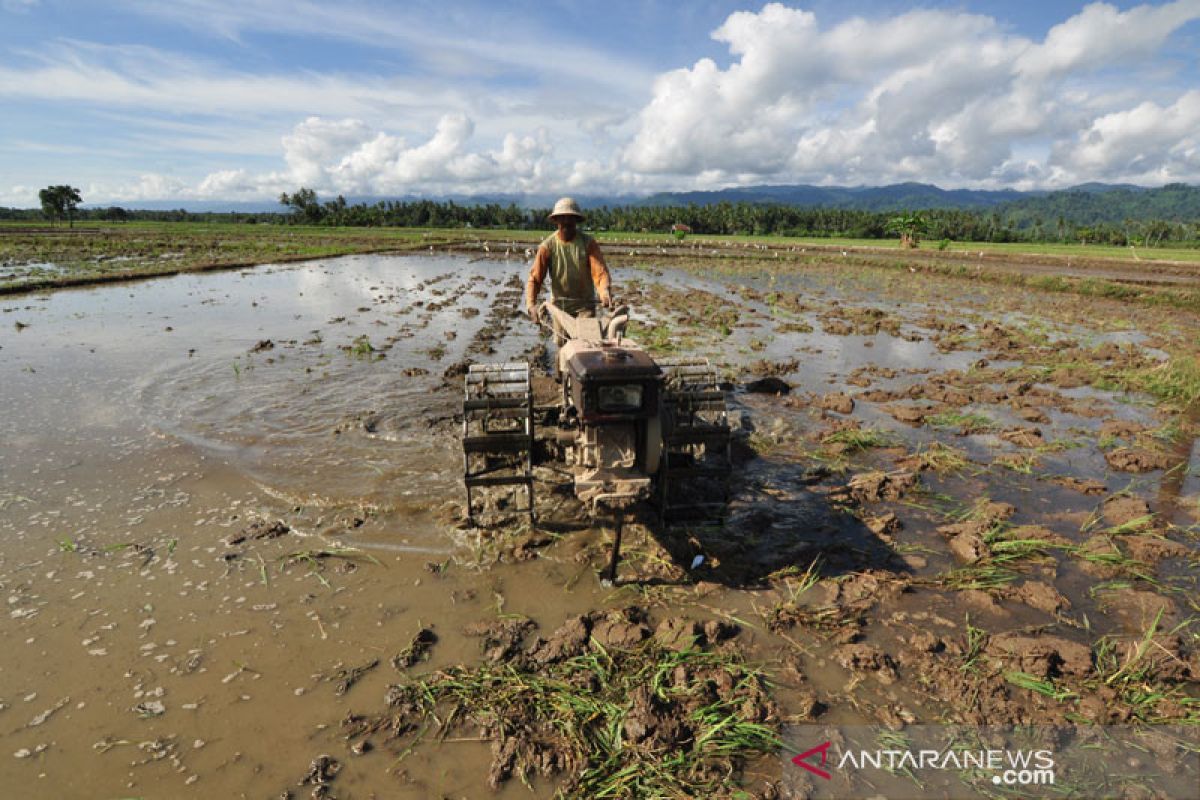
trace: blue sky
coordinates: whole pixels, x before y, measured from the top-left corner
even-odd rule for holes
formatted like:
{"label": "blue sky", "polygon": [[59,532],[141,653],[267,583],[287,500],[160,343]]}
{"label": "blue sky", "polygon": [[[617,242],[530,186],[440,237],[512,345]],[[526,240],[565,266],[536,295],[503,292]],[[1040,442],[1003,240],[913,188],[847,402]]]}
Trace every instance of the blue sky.
{"label": "blue sky", "polygon": [[950,187],[1054,188],[1092,180],[1156,184],[1200,178],[1200,0],[1144,4],[933,2],[687,3],[627,2],[403,3],[288,0],[62,1],[0,0],[0,205],[35,205],[37,188],[62,181],[82,188],[86,202],[264,199],[307,185],[323,194],[378,195],[511,192],[604,194],[771,183],[877,184],[914,180]]}

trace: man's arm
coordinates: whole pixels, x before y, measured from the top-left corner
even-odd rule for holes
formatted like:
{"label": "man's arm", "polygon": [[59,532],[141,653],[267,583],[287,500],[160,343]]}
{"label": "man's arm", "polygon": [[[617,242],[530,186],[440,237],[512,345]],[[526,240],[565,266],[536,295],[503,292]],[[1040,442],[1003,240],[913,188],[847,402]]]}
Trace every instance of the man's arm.
{"label": "man's arm", "polygon": [[525,292],[525,298],[526,310],[531,319],[536,319],[536,311],[537,299],[548,271],[549,263],[549,249],[540,245],[536,255],[528,277]]}
{"label": "man's arm", "polygon": [[593,238],[590,242],[588,248],[588,258],[592,279],[602,304],[610,309],[612,305],[611,292],[611,277],[602,253],[596,240]]}

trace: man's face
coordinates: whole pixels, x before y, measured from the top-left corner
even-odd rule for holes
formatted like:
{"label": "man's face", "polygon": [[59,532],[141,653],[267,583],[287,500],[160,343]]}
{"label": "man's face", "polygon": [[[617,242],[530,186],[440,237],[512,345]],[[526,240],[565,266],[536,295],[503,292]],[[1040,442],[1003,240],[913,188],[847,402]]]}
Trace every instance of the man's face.
{"label": "man's face", "polygon": [[562,233],[563,237],[569,239],[575,235],[577,226],[577,219],[572,216],[563,216],[561,217],[556,217],[555,222],[560,233]]}

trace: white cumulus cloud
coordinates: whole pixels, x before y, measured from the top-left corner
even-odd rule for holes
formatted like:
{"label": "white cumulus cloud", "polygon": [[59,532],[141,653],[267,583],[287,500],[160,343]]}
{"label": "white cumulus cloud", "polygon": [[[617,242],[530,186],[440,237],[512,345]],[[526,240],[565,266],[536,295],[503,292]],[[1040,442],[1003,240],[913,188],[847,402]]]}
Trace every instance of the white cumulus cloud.
{"label": "white cumulus cloud", "polygon": [[[814,13],[771,2],[757,12],[734,12],[711,36],[727,45],[732,60],[724,68],[709,58],[660,76],[622,155],[624,167],[639,173],[724,184],[761,180],[866,183],[914,180],[958,186],[1032,185],[1126,175],[1116,147],[1088,149],[1085,134],[1115,140],[1104,131],[1109,114],[1187,118],[1187,109],[1114,108],[1136,84],[1137,74],[1114,77],[1104,72],[1150,61],[1173,33],[1200,16],[1200,0],[1179,0],[1160,6],[1139,6],[1125,11],[1097,2],[1048,31],[1042,42],[1013,34],[991,17],[950,11],[920,10],[888,18],[854,18],[824,29]],[[1188,157],[1182,128],[1175,135],[1138,133],[1164,175],[1200,177]],[[1069,155],[1076,144],[1085,148],[1078,156]]]}
{"label": "white cumulus cloud", "polygon": [[552,148],[544,130],[525,136],[508,133],[497,150],[471,148],[475,125],[468,116],[458,113],[443,115],[429,139],[409,146],[405,138],[374,129],[357,119],[331,120],[310,116],[282,139],[286,170],[252,175],[244,170],[222,170],[206,176],[197,188],[198,195],[207,197],[267,195],[304,186],[325,193],[385,195],[459,190],[469,186],[475,191],[536,189],[538,182],[549,175]]}
{"label": "white cumulus cloud", "polygon": [[1184,94],[1174,103],[1164,107],[1148,101],[1130,109],[1101,116],[1073,142],[1062,144],[1055,153],[1055,163],[1072,172],[1110,179],[1132,179],[1149,183],[1168,182],[1182,175],[1200,175],[1200,90],[1193,90]]}

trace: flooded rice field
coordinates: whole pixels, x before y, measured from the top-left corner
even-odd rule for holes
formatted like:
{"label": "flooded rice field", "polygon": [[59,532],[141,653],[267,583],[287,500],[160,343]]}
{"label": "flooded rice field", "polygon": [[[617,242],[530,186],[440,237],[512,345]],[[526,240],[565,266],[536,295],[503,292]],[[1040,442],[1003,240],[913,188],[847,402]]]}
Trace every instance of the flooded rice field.
{"label": "flooded rice field", "polygon": [[[546,365],[545,342],[520,312],[524,262],[438,254],[352,257],[4,298],[0,303],[0,587],[6,605],[0,637],[0,782],[30,797],[404,797],[631,796],[742,785],[762,798],[804,792],[774,738],[784,723],[1200,724],[1200,627],[1196,626],[1200,477],[1197,418],[1130,383],[1198,340],[1195,314],[895,272],[735,264],[659,266],[650,258],[613,259],[618,298],[635,309],[629,335],[658,353],[708,356],[728,380],[738,465],[725,524],[666,529],[638,524],[628,531],[620,585],[600,585],[609,532],[589,523],[550,464],[538,469],[539,523],[471,528],[463,522],[459,407],[465,363],[528,359]],[[706,708],[738,720],[729,748],[702,753]],[[628,777],[681,747],[697,754],[678,774]],[[587,726],[611,722],[626,750]],[[564,687],[604,700],[585,711]],[[515,706],[509,680],[539,698]]]}

